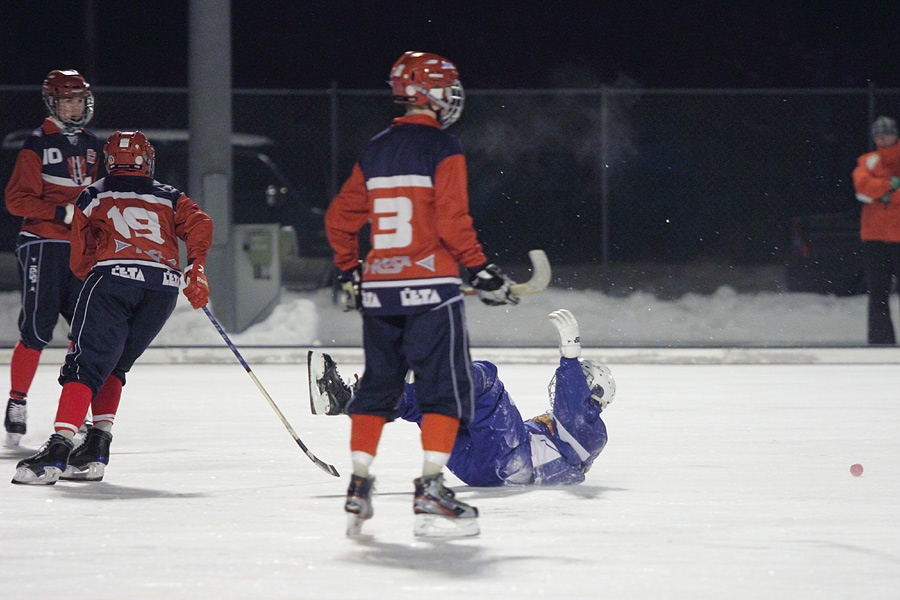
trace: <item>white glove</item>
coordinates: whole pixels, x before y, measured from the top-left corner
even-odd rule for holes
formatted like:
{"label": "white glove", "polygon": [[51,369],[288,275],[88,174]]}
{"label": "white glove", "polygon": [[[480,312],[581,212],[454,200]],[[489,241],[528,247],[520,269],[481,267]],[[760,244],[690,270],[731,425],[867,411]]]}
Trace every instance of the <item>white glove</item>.
{"label": "white glove", "polygon": [[65,208],[65,215],[62,221],[67,225],[72,223],[75,208],[74,204],[66,204],[64,210]]}
{"label": "white glove", "polygon": [[581,354],[581,348],[579,328],[578,324],[573,314],[568,310],[564,309],[560,309],[549,314],[549,319],[557,330],[560,338],[559,347],[561,355],[566,358],[578,358]]}

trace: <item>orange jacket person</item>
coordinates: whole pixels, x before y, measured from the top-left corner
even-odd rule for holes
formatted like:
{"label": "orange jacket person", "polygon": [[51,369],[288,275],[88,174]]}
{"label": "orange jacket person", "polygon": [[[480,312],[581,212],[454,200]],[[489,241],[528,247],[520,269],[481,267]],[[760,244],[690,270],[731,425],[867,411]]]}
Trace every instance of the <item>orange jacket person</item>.
{"label": "orange jacket person", "polygon": [[889,308],[889,301],[893,277],[900,279],[900,190],[900,145],[898,141],[898,128],[896,120],[882,115],[872,125],[871,133],[877,149],[859,157],[853,176],[857,199],[862,202],[860,235],[862,242],[862,258],[867,281],[868,297],[868,343],[873,344],[896,344],[896,339]]}

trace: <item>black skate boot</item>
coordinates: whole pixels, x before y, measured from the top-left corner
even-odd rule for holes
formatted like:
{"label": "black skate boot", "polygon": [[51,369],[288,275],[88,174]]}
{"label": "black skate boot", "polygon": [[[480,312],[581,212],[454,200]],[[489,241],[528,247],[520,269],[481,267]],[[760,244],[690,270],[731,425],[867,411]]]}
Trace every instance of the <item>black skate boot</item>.
{"label": "black skate boot", "polygon": [[374,488],[375,477],[364,477],[352,474],[344,509],[348,514],[346,535],[355,536],[360,534],[363,522],[371,518],[374,512],[371,500],[371,494]]}
{"label": "black skate boot", "polygon": [[69,456],[74,446],[73,442],[58,434],[53,434],[38,453],[19,462],[12,483],[17,484],[50,485],[55,484],[66,467]]}
{"label": "black skate boot", "polygon": [[6,446],[11,447],[15,447],[19,445],[21,439],[26,432],[26,423],[27,417],[26,400],[20,399],[10,398],[7,405],[5,419],[5,428],[7,432],[6,441]]}
{"label": "black skate boot", "polygon": [[352,387],[348,386],[343,380],[337,370],[336,364],[330,355],[315,351],[308,351],[308,366],[311,412],[315,414],[335,415],[343,414],[347,405],[354,395],[356,384]]}
{"label": "black skate boot", "polygon": [[92,427],[88,431],[81,445],[70,454],[68,461],[68,465],[59,478],[65,480],[100,481],[104,478],[105,467],[109,463],[110,448],[112,437],[111,433]]}
{"label": "black skate boot", "polygon": [[480,531],[477,519],[479,513],[476,508],[455,499],[455,493],[444,485],[442,472],[435,475],[421,477],[414,480],[415,487],[414,510],[416,517],[414,529],[414,535],[418,537],[447,538],[477,536]]}

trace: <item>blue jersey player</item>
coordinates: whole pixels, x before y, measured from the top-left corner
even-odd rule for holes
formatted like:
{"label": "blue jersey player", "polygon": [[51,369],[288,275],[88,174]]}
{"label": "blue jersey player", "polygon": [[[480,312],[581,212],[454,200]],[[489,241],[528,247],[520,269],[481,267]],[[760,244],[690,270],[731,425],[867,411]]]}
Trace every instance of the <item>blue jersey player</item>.
{"label": "blue jersey player", "polygon": [[[473,366],[475,398],[475,418],[460,428],[447,467],[466,484],[474,486],[579,484],[607,443],[607,432],[601,414],[615,396],[616,386],[610,370],[596,361],[580,358],[581,346],[577,321],[570,311],[563,309],[550,314],[549,319],[559,332],[561,359],[550,386],[551,408],[547,413],[524,421],[498,374],[497,366],[487,361],[474,361]],[[337,375],[335,364],[327,354],[312,352],[310,356],[311,407],[315,413],[340,414],[353,392]],[[408,383],[396,406],[396,417],[420,424],[422,416],[416,407],[414,384]]]}

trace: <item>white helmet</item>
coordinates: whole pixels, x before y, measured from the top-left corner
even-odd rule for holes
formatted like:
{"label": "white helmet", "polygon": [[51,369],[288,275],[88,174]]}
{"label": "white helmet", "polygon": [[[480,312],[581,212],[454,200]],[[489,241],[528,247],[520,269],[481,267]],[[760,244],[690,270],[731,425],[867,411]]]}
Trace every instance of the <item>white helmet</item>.
{"label": "white helmet", "polygon": [[588,386],[591,391],[591,398],[595,401],[599,403],[601,410],[605,410],[608,405],[613,401],[616,393],[616,384],[611,372],[608,367],[596,361],[589,359],[581,359],[580,361]]}
{"label": "white helmet", "polygon": [[[613,400],[616,393],[616,383],[609,368],[599,362],[589,359],[579,359],[588,387],[591,392],[591,399],[598,403],[602,412]],[[556,375],[555,372],[548,386],[551,408],[555,402],[556,390]]]}

